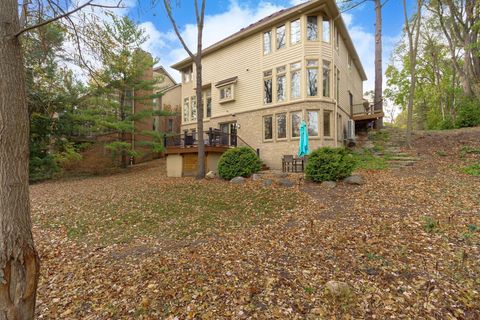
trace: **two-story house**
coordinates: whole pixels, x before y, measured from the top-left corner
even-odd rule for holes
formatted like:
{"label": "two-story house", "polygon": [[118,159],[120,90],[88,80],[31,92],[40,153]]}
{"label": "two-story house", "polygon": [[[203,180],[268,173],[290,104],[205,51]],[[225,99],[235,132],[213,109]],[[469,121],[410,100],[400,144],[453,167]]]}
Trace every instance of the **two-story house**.
{"label": "two-story house", "polygon": [[[311,150],[324,146],[338,146],[343,145],[348,123],[357,105],[363,107],[363,83],[366,79],[366,75],[335,1],[331,0],[313,0],[275,13],[204,49],[202,58],[203,78],[204,129],[213,128],[226,133],[240,145],[244,143],[259,151],[260,156],[266,165],[273,169],[280,169],[283,155],[297,154],[301,121],[306,120]],[[182,73],[182,132],[195,131],[197,115],[195,91],[195,64],[189,58],[172,65]]]}

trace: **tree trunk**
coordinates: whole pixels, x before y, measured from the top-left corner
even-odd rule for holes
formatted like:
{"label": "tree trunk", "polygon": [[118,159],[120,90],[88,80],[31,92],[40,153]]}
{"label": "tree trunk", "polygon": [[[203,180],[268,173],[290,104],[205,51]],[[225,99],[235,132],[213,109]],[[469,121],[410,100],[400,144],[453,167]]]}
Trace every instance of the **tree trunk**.
{"label": "tree trunk", "polygon": [[[374,102],[374,109],[377,110],[383,111],[383,83],[382,60],[382,5],[380,0],[375,0],[376,27],[375,38],[375,79]],[[376,121],[376,128],[383,128],[383,118],[381,118]]]}
{"label": "tree trunk", "polygon": [[202,180],[205,176],[205,149],[204,138],[203,131],[204,133],[203,118],[204,118],[203,113],[202,85],[202,75],[201,52],[200,55],[197,51],[197,58],[195,63],[196,67],[196,86],[197,108],[197,120],[198,142],[198,167],[197,178]]}
{"label": "tree trunk", "polygon": [[34,246],[31,227],[28,174],[28,156],[29,125],[28,110],[26,100],[26,87],[22,52],[19,38],[12,36],[19,30],[18,5],[16,0],[2,0],[0,4],[0,160],[0,299],[0,319],[33,319],[34,315],[36,292],[39,274],[39,259]]}
{"label": "tree trunk", "polygon": [[[125,93],[126,95],[125,89],[121,90],[123,91],[120,95],[120,119],[122,122],[125,121],[126,117],[125,112]],[[128,167],[128,163],[127,154],[126,150],[122,147],[121,154],[121,166],[122,168],[126,168]],[[125,129],[122,129],[120,134],[120,138],[121,142],[126,142],[126,134],[124,130]]]}

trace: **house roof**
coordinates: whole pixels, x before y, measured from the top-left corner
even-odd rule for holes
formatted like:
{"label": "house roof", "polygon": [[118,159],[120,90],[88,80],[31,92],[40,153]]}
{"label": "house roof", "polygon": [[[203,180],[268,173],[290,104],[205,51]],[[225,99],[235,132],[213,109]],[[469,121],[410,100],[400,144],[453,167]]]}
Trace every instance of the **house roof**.
{"label": "house roof", "polygon": [[[281,21],[299,13],[303,13],[317,9],[325,9],[334,19],[338,25],[340,33],[344,39],[347,47],[352,58],[359,71],[362,80],[368,80],[359,57],[354,46],[340,12],[334,0],[311,0],[309,1],[292,7],[287,9],[283,9],[268,16],[242,29],[228,37],[202,50],[202,55],[205,56],[231,44],[241,40],[265,28],[270,27]],[[171,66],[176,70],[180,70],[192,63],[191,56]]]}
{"label": "house roof", "polygon": [[172,81],[174,85],[177,85],[177,83],[173,77],[169,74],[163,66],[160,66],[153,68],[153,72],[163,73],[165,75]]}
{"label": "house roof", "polygon": [[238,78],[239,77],[236,76],[226,79],[220,81],[215,84],[216,88],[217,87],[228,84],[232,83],[237,81]]}

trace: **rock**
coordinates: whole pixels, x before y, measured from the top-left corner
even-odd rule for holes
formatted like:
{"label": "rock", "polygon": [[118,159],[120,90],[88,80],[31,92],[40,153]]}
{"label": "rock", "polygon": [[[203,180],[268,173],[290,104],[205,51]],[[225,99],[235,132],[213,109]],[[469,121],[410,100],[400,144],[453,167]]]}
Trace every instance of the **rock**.
{"label": "rock", "polygon": [[337,184],[335,183],[337,182],[331,181],[323,181],[321,184],[321,186],[326,188],[331,189],[335,188]]}
{"label": "rock", "polygon": [[245,178],[241,177],[236,177],[230,180],[230,182],[234,184],[243,184],[245,182]]}
{"label": "rock", "polygon": [[205,176],[205,178],[211,180],[211,179],[215,179],[216,175],[215,172],[211,171],[209,171]]}
{"label": "rock", "polygon": [[284,178],[277,180],[277,184],[284,187],[292,187],[294,186],[294,182],[288,179]]}
{"label": "rock", "polygon": [[286,178],[288,177],[288,173],[277,173],[275,176],[278,178],[283,179],[281,178]]}
{"label": "rock", "polygon": [[363,185],[364,183],[364,181],[362,177],[358,175],[353,175],[349,177],[347,177],[344,181],[345,183],[355,185]]}
{"label": "rock", "polygon": [[261,180],[261,175],[256,173],[252,175],[252,180],[255,181]]}
{"label": "rock", "polygon": [[269,179],[265,179],[264,181],[263,179],[263,186],[266,187],[271,186],[273,184],[273,180]]}
{"label": "rock", "polygon": [[352,290],[350,286],[347,283],[339,281],[338,281],[331,280],[326,283],[325,287],[327,291],[331,296],[339,298],[347,298],[352,294]]}

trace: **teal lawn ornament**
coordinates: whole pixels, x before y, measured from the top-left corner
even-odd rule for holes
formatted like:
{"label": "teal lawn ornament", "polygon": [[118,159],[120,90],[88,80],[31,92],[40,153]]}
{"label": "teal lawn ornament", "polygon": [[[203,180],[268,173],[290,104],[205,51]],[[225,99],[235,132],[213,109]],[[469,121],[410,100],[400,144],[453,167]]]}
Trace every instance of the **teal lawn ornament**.
{"label": "teal lawn ornament", "polygon": [[309,145],[308,132],[306,123],[303,119],[300,126],[300,134],[299,149],[298,156],[301,157],[305,156],[309,154]]}

